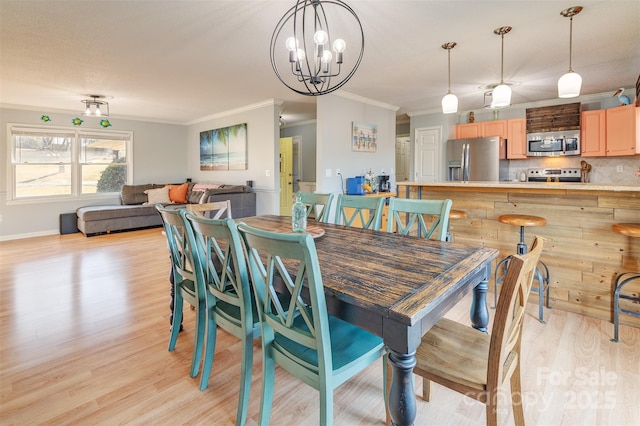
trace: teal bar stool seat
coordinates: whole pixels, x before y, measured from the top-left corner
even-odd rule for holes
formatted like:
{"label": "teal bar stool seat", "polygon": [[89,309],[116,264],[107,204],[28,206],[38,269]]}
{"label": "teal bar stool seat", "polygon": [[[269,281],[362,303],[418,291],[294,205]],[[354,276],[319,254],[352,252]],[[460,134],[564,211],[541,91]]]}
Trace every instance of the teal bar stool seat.
{"label": "teal bar stool seat", "polygon": [[[522,255],[527,253],[528,249],[525,243],[525,227],[538,227],[546,225],[546,219],[538,216],[515,214],[500,215],[498,221],[505,224],[512,225],[520,227],[520,240],[517,245],[517,254]],[[544,314],[543,310],[544,302],[544,297],[546,294],[546,308],[551,309],[549,302],[550,279],[549,270],[546,264],[540,260],[536,268],[535,275],[538,282],[538,287],[531,290],[539,295],[539,321],[544,324]],[[502,284],[506,276],[508,265],[511,255],[499,261],[495,269],[494,296],[494,310],[497,305],[498,297],[498,285]]]}
{"label": "teal bar stool seat", "polygon": [[[632,272],[623,272],[618,274],[614,282],[613,301],[614,337],[611,342],[618,342],[619,338],[619,318],[620,314],[625,314],[637,317],[640,317],[640,311],[638,311],[622,308],[620,302],[621,299],[630,301],[633,303],[640,303],[640,296],[623,292],[626,286],[632,282],[640,279],[640,272],[636,271]],[[622,235],[632,238],[640,238],[640,223],[621,223],[612,225],[612,230]]]}
{"label": "teal bar stool seat", "polygon": [[[275,366],[277,365],[320,392],[320,425],[331,425],[333,421],[333,390],[373,363],[383,358],[383,378],[387,375],[385,349],[382,338],[328,314],[321,272],[314,241],[309,234],[288,234],[265,231],[239,223],[238,229],[243,238],[251,274],[251,278],[262,326],[262,351],[263,359],[262,392],[258,425],[268,425],[270,418],[274,388]],[[386,394],[386,387],[383,379],[381,402]],[[331,265],[322,265],[330,273]],[[308,290],[308,300],[304,295]]]}

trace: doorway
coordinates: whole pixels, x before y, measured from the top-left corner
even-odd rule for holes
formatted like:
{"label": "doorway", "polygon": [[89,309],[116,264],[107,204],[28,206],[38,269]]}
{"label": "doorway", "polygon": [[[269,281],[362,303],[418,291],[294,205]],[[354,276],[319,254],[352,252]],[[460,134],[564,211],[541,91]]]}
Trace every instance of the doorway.
{"label": "doorway", "polygon": [[442,127],[429,127],[427,128],[420,128],[415,130],[415,160],[414,164],[415,168],[415,181],[436,181],[441,179],[441,139]]}
{"label": "doorway", "polygon": [[286,216],[290,216],[293,203],[293,138],[289,137],[285,138],[280,138],[280,165],[279,170],[280,192],[280,215]]}

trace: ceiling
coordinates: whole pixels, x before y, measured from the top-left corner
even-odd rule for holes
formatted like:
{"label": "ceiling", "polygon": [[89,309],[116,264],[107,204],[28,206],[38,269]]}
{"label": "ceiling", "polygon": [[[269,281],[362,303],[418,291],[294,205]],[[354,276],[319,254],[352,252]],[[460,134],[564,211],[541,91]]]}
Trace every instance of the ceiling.
{"label": "ceiling", "polygon": [[[291,0],[128,0],[0,0],[0,104],[5,107],[34,108],[43,111],[81,111],[83,94],[102,94],[109,98],[111,116],[183,124],[274,99],[283,101],[283,116],[287,124],[315,117],[315,98],[298,95],[283,85],[272,71],[268,47],[277,22],[295,2]],[[567,71],[569,59],[569,19],[560,16],[560,10],[581,4],[585,9],[573,19],[573,69],[583,76],[582,95],[615,91],[619,87],[635,87],[640,67],[640,0],[595,1],[579,0],[564,1],[518,0],[488,1],[346,0],[361,20],[365,39],[365,55],[355,76],[340,90],[397,107],[399,115],[439,110],[442,97],[447,91],[447,53],[440,45],[453,40],[458,44],[451,52],[451,89],[459,98],[459,111],[482,108],[485,86],[500,82],[501,40],[492,30],[507,25],[514,28],[504,39],[504,80],[513,83],[512,105],[557,98],[557,79]]]}

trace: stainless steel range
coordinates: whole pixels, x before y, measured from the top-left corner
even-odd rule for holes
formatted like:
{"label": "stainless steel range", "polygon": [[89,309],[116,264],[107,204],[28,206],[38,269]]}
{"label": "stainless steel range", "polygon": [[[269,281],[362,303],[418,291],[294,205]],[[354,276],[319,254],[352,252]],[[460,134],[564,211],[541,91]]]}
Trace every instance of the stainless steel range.
{"label": "stainless steel range", "polygon": [[527,182],[581,182],[581,172],[580,168],[532,168],[527,170]]}

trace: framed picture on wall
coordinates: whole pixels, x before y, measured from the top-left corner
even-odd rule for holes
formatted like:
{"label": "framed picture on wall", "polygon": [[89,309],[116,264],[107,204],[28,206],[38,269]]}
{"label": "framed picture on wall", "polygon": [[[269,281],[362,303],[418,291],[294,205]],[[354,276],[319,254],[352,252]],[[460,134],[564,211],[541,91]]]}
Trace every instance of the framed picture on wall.
{"label": "framed picture on wall", "polygon": [[214,171],[247,170],[247,124],[243,123],[227,127],[200,132],[200,170],[207,171]]}
{"label": "framed picture on wall", "polygon": [[372,124],[354,121],[352,125],[352,141],[351,143],[352,151],[369,152],[377,152],[377,124]]}

